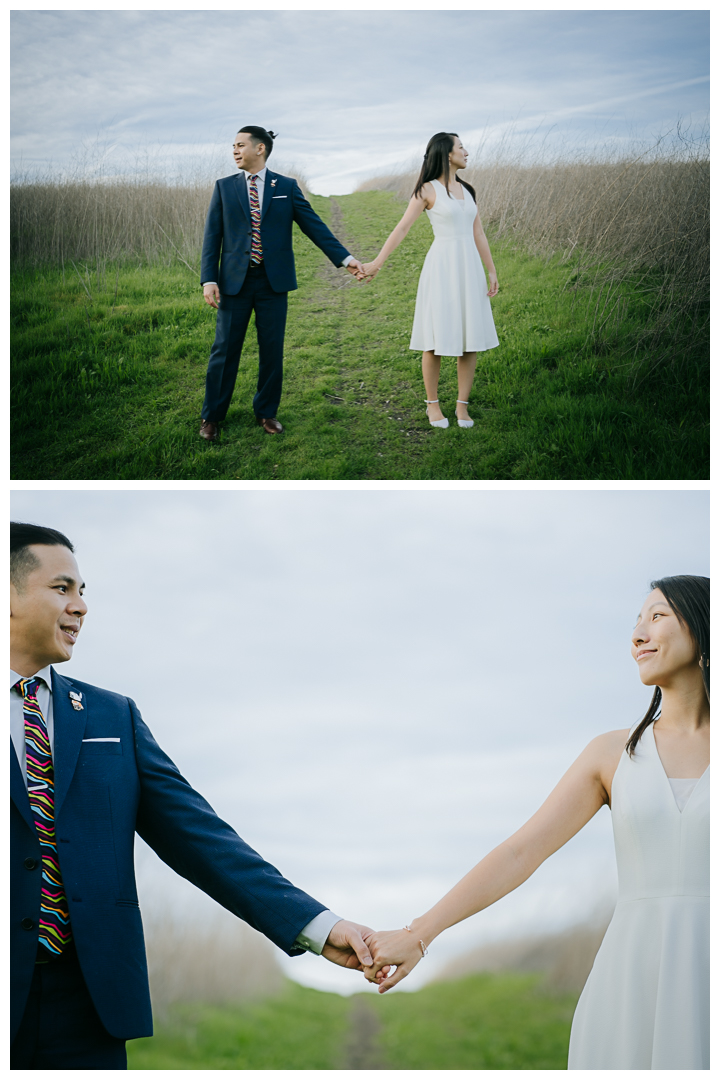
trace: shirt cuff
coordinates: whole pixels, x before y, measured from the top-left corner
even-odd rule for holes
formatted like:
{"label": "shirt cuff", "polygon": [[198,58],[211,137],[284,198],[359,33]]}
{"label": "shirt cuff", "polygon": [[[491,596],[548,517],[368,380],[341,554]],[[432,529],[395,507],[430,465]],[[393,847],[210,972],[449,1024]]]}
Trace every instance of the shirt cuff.
{"label": "shirt cuff", "polygon": [[217,284],[217,282],[211,281],[206,281],[202,283],[202,287],[203,287],[208,284],[218,285]]}
{"label": "shirt cuff", "polygon": [[324,910],[302,929],[297,937],[295,943],[298,947],[320,955],[332,928],[342,919],[329,910]]}
{"label": "shirt cuff", "polygon": [[343,260],[341,264],[343,267],[347,267],[350,261],[354,261],[354,257],[351,255],[347,255]]}

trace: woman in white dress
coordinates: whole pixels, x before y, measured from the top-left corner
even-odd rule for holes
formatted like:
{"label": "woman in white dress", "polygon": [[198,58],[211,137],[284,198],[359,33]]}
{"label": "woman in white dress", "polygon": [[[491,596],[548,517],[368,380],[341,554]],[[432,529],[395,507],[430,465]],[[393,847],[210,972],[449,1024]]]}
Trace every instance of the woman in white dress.
{"label": "woman in white dress", "polygon": [[616,909],[575,1011],[569,1047],[569,1069],[709,1069],[709,578],[681,576],[654,581],[632,634],[631,651],[643,683],[655,687],[649,710],[635,728],[611,731],[592,740],[534,816],[520,830],[492,851],[429,911],[402,930],[376,934],[367,940],[376,963],[364,973],[385,992],[407,975],[439,932],[492,904],[524,882],[541,863],[579,831],[605,803],[611,807],[620,890]]}
{"label": "woman in white dress", "polygon": [[[426,257],[419,282],[410,349],[422,351],[422,367],[426,393],[427,414],[432,426],[446,428],[449,424],[439,405],[438,390],[441,356],[457,356],[458,396],[455,410],[459,426],[469,428],[474,426],[467,409],[478,353],[498,346],[489,298],[498,293],[497,275],[478,211],[474,188],[456,174],[466,167],[468,156],[457,134],[441,132],[433,136],[428,144],[421,172],[405,214],[390,235],[376,259],[364,265],[364,277],[373,278],[391,253],[407,235],[414,222],[426,211],[433,227],[434,241]],[[489,289],[483,269],[483,263],[488,273]]]}

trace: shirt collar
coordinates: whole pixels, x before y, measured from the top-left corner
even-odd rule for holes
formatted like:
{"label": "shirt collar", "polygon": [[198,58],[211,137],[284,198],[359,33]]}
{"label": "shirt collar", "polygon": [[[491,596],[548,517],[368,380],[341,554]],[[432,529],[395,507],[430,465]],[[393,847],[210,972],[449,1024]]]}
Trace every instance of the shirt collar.
{"label": "shirt collar", "polygon": [[[267,166],[266,166],[256,174],[258,180],[265,181],[265,177],[267,170]],[[251,174],[247,170],[243,170],[247,181],[249,181]]]}
{"label": "shirt collar", "polygon": [[[44,681],[50,691],[52,687],[52,680],[51,676],[52,670],[51,665],[47,665],[47,666],[37,671],[33,677]],[[10,669],[10,676],[11,680],[10,687],[11,688],[24,677]]]}

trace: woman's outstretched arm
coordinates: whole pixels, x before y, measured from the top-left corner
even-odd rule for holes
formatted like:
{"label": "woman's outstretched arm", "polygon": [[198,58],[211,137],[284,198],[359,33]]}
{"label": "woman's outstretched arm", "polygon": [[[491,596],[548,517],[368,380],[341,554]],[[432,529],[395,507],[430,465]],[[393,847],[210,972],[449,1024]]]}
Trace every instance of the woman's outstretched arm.
{"label": "woman's outstretched arm", "polygon": [[418,196],[413,195],[403,216],[391,233],[382,248],[378,256],[371,263],[364,263],[364,277],[368,279],[373,278],[389,256],[405,238],[414,223],[426,208],[432,204],[426,195],[426,188],[430,187],[430,191],[434,196],[434,190],[431,185],[425,185]]}
{"label": "woman's outstretched arm", "polygon": [[[373,967],[365,969],[365,977],[380,984],[381,993],[391,988],[409,973],[423,955],[421,942],[427,947],[442,931],[489,906],[521,885],[543,862],[576,834],[609,799],[610,786],[627,738],[627,730],[600,735],[589,744],[558,783],[541,807],[518,831],[490,852],[428,912],[412,922],[410,929],[374,934],[368,940],[374,961]],[[397,965],[395,973],[383,979],[382,968],[388,965]]]}

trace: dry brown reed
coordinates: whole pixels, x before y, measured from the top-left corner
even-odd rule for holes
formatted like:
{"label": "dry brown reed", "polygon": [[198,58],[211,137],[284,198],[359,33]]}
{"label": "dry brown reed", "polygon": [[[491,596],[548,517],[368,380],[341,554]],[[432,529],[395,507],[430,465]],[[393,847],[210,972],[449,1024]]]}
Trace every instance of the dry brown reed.
{"label": "dry brown reed", "polygon": [[[709,259],[709,164],[706,141],[691,143],[679,134],[670,144],[660,143],[613,158],[588,155],[569,160],[561,158],[551,162],[512,160],[501,146],[492,159],[483,163],[481,155],[460,176],[476,188],[480,213],[486,225],[491,226],[496,237],[516,237],[537,252],[548,256],[558,252],[568,259],[579,247],[589,260],[619,259],[626,265],[653,266],[695,259],[694,272],[704,272]],[[405,200],[410,198],[419,170],[365,181],[357,190],[392,190]]]}
{"label": "dry brown reed", "polygon": [[[703,333],[709,317],[709,158],[706,138],[690,141],[679,128],[672,136],[620,156],[602,152],[545,160],[528,160],[527,147],[515,160],[504,145],[489,159],[480,154],[461,176],[476,188],[480,215],[496,241],[515,241],[533,253],[549,258],[558,255],[571,265],[567,288],[585,290],[590,300],[590,334],[597,336],[623,321],[630,291],[647,306],[647,332],[634,342],[636,349],[665,341],[664,352],[671,352],[680,328],[691,341]],[[402,199],[410,199],[419,171],[415,170],[365,181],[358,190],[394,191]]]}
{"label": "dry brown reed", "polygon": [[609,920],[608,916],[572,927],[561,933],[526,937],[482,946],[456,959],[442,970],[433,981],[450,981],[475,972],[530,972],[543,974],[543,985],[556,993],[579,992],[584,986],[605,933]]}
{"label": "dry brown reed", "polygon": [[171,916],[144,919],[152,1003],[156,1019],[165,1019],[174,1004],[200,1002],[218,1005],[270,996],[280,991],[285,984],[285,978],[275,956],[273,946],[266,938],[228,912],[220,909],[207,920],[185,920]]}
{"label": "dry brown reed", "polygon": [[[62,265],[70,269],[73,262],[90,261],[98,268],[107,263],[131,259],[147,262],[178,260],[198,276],[204,224],[215,181],[199,177],[173,183],[161,178],[122,176],[88,180],[73,176],[57,180],[16,177],[11,186],[11,254],[16,263],[23,266]],[[295,169],[284,174],[294,176],[307,194],[306,180]]]}

